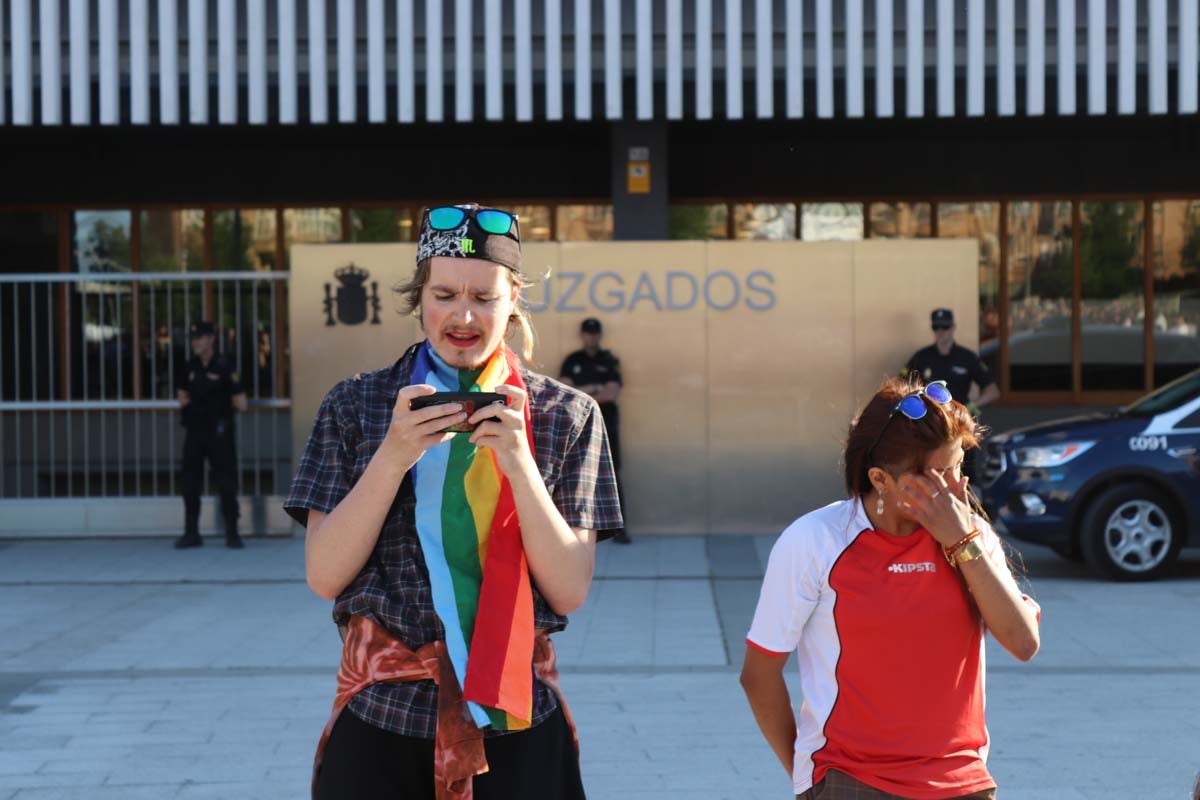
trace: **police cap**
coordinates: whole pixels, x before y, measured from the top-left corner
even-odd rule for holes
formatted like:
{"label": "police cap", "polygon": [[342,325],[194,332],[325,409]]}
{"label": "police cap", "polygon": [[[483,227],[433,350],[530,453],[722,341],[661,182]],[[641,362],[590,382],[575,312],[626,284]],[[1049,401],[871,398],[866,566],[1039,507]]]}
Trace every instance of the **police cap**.
{"label": "police cap", "polygon": [[215,334],[215,328],[212,322],[207,320],[201,320],[192,323],[190,327],[190,336],[194,338],[202,336]]}

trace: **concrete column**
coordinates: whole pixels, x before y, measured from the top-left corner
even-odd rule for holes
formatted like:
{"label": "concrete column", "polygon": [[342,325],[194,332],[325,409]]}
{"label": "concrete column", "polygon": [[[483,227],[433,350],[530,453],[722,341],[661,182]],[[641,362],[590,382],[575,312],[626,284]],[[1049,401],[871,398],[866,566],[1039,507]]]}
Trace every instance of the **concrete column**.
{"label": "concrete column", "polygon": [[614,219],[614,240],[664,240],[668,238],[667,127],[665,122],[616,122],[611,129],[612,196]]}

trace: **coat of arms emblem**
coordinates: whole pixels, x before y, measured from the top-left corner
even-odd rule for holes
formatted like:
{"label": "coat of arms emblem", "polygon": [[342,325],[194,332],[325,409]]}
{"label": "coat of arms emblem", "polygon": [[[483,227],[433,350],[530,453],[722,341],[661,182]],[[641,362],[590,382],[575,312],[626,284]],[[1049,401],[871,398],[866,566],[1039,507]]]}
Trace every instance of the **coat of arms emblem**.
{"label": "coat of arms emblem", "polygon": [[358,325],[367,320],[369,305],[371,312],[370,324],[375,325],[381,324],[379,314],[381,306],[378,294],[378,282],[374,281],[370,282],[370,295],[367,290],[366,281],[370,274],[368,270],[357,267],[353,263],[335,270],[334,274],[340,284],[333,294],[331,283],[324,283],[325,298],[323,304],[327,319],[326,326],[333,326],[340,322],[346,325]]}

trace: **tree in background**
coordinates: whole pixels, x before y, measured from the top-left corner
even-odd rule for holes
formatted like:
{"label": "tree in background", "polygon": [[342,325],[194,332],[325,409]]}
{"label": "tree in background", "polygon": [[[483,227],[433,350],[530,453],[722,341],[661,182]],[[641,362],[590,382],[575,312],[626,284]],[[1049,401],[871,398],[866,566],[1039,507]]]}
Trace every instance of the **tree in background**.
{"label": "tree in background", "polygon": [[118,272],[130,270],[130,241],[127,226],[112,223],[104,219],[98,219],[88,230],[83,239],[77,246],[77,263],[80,272]]}
{"label": "tree in background", "polygon": [[1168,281],[1173,282],[1180,279],[1194,287],[1194,275],[1200,271],[1200,226],[1197,219],[1197,213],[1200,209],[1196,203],[1190,203],[1184,222],[1184,242],[1182,246],[1180,256],[1185,276],[1172,276]]}
{"label": "tree in background", "polygon": [[668,237],[673,240],[706,240],[710,238],[710,211],[708,207],[703,205],[673,205],[668,208]]}
{"label": "tree in background", "polygon": [[1086,298],[1115,298],[1127,294],[1136,294],[1142,291],[1141,258],[1143,224],[1139,217],[1139,204],[1131,202],[1109,202],[1105,203],[1084,203],[1081,236],[1082,295]]}
{"label": "tree in background", "polygon": [[352,231],[353,241],[362,243],[403,241],[401,219],[408,219],[408,211],[385,208],[354,209],[352,217]]}
{"label": "tree in background", "polygon": [[1033,266],[1026,276],[1025,297],[1055,298],[1070,297],[1072,292],[1073,258],[1073,244],[1071,228],[1069,224],[1060,228],[1055,237],[1055,246],[1053,251],[1042,252],[1037,256]]}
{"label": "tree in background", "polygon": [[[219,271],[235,271],[256,269],[251,256],[250,233],[241,214],[237,210],[217,212],[213,214],[213,223],[212,246],[214,263],[213,268]],[[269,258],[272,265],[274,261],[273,249]]]}
{"label": "tree in background", "polygon": [[[1139,203],[1108,202],[1104,203],[1084,203],[1080,233],[1082,294],[1084,298],[1103,299],[1139,293],[1142,287],[1141,265],[1142,223],[1138,216]],[[1064,225],[1055,237],[1056,248],[1053,252],[1040,255],[1029,278],[1028,292],[1034,296],[1049,297],[1071,297],[1074,271],[1072,231],[1069,225]]]}

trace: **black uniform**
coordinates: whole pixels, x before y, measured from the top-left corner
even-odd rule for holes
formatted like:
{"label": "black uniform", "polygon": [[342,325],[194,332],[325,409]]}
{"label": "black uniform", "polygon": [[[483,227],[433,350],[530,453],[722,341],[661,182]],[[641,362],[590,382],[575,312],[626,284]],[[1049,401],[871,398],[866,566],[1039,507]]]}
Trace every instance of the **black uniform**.
{"label": "black uniform", "polygon": [[[945,381],[953,399],[964,405],[968,403],[971,383],[975,383],[981,391],[995,382],[991,372],[976,353],[955,343],[947,355],[943,356],[934,344],[917,351],[910,359],[905,370],[906,375],[916,375],[925,383],[941,380]],[[966,452],[962,471],[974,480],[977,476],[977,450],[973,449]]]}
{"label": "black uniform", "polygon": [[[560,371],[560,377],[569,378],[575,386],[616,382],[618,386],[622,384],[619,359],[609,351],[600,349],[593,357],[584,350],[575,351],[566,357]],[[619,439],[619,409],[615,402],[598,403],[607,430],[614,469],[620,470],[621,465],[621,453]]]}
{"label": "black uniform", "polygon": [[189,393],[190,402],[182,410],[181,423],[186,429],[181,479],[185,508],[185,538],[198,537],[198,523],[203,485],[205,459],[209,461],[211,478],[219,494],[226,527],[226,540],[236,540],[238,536],[237,481],[233,397],[244,392],[239,374],[223,355],[214,355],[206,368],[196,355],[187,363],[180,378],[179,388]]}
{"label": "black uniform", "polygon": [[941,380],[945,380],[953,398],[964,405],[968,402],[970,386],[973,382],[982,390],[995,382],[990,371],[977,354],[954,343],[948,355],[942,356],[935,345],[931,345],[916,352],[910,359],[905,370],[906,375],[916,375],[925,383]]}

